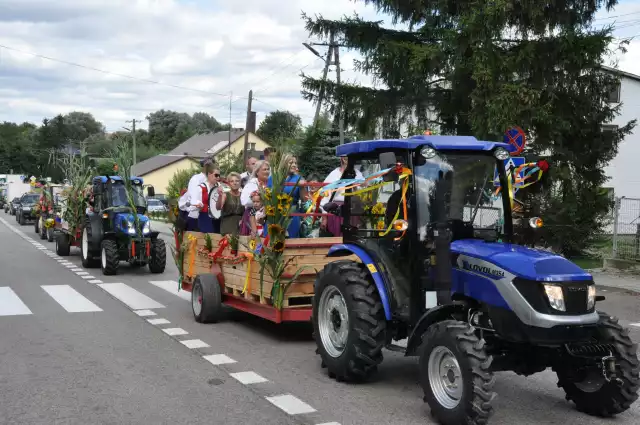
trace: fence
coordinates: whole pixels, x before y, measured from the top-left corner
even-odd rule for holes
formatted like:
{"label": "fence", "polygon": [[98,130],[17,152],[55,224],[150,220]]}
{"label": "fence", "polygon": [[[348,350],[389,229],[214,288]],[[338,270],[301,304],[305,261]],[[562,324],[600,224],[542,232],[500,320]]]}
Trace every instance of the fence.
{"label": "fence", "polygon": [[613,212],[612,258],[617,259],[640,261],[640,199],[620,197],[615,199],[615,204]]}

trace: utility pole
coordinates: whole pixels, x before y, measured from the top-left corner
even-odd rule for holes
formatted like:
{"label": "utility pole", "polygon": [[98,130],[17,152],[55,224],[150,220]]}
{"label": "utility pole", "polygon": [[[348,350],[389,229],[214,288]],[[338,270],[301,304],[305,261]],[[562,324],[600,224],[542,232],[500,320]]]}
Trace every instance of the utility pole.
{"label": "utility pole", "polygon": [[243,164],[246,164],[248,157],[249,151],[248,153],[249,141],[249,128],[251,120],[252,99],[253,95],[252,89],[249,91],[248,100],[246,120],[244,140],[243,159]]}
{"label": "utility pole", "polygon": [[137,162],[137,156],[136,151],[137,147],[136,142],[136,124],[137,120],[135,119],[130,120],[132,121],[126,121],[127,123],[131,122],[132,123],[132,127],[131,131],[132,135],[133,147],[132,151],[133,155],[133,163],[131,164],[135,165]]}
{"label": "utility pole", "polygon": [[231,138],[232,130],[232,103],[233,93],[231,90],[229,98],[229,121],[228,140],[229,138],[228,147],[228,152],[230,153],[231,144],[232,142]]}

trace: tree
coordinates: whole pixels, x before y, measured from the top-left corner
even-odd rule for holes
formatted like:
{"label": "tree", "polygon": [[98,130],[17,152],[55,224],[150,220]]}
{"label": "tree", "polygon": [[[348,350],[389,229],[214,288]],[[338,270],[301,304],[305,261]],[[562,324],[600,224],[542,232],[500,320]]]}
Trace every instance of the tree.
{"label": "tree", "polygon": [[282,111],[278,110],[268,114],[261,123],[257,131],[258,136],[269,143],[276,148],[299,136],[301,132],[301,116],[295,115],[288,111]]}
{"label": "tree", "polygon": [[67,114],[62,117],[64,126],[66,127],[66,135],[70,143],[77,147],[82,142],[89,137],[93,135],[103,135],[105,132],[105,128],[103,124],[95,119],[95,118],[91,113],[75,111]]}
{"label": "tree", "polygon": [[304,97],[314,101],[324,85],[331,112],[343,111],[347,123],[355,125],[363,132],[382,126],[382,136],[398,136],[400,123],[416,124],[425,129],[437,125],[443,134],[473,135],[483,140],[500,140],[507,127],[518,125],[527,130],[533,153],[550,152],[556,190],[547,193],[546,213],[556,226],[553,235],[555,246],[566,254],[574,254],[582,250],[601,231],[609,206],[599,198],[600,189],[606,180],[603,168],[617,153],[618,143],[635,127],[635,120],[612,132],[603,132],[602,124],[609,122],[619,113],[619,106],[607,103],[608,92],[619,82],[616,75],[601,71],[613,40],[611,26],[593,30],[594,15],[600,8],[613,9],[618,0],[598,0],[587,4],[582,0],[545,3],[543,10],[537,3],[513,0],[472,2],[400,2],[385,0],[366,0],[409,30],[384,28],[380,22],[368,22],[356,16],[335,21],[304,16],[307,30],[312,34],[326,39],[332,31],[338,42],[361,53],[365,59],[356,62],[356,69],[375,77],[382,87],[377,89],[331,83],[303,77]]}
{"label": "tree", "polygon": [[209,132],[216,132],[229,129],[229,125],[223,125],[213,117],[206,113],[202,112],[193,113],[193,117],[186,113],[182,113],[163,109],[150,114],[146,117],[149,123],[149,145],[152,145],[161,150],[168,151],[174,148],[195,134]]}

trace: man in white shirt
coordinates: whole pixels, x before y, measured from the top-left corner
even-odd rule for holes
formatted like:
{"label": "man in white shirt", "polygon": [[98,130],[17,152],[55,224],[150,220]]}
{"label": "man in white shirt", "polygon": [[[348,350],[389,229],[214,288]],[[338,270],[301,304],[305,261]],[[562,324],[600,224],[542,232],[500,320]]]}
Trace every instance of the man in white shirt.
{"label": "man in white shirt", "polygon": [[203,206],[199,197],[193,195],[199,193],[200,189],[199,190],[200,185],[206,182],[207,180],[204,170],[207,165],[213,163],[212,158],[206,158],[199,161],[202,168],[201,172],[192,176],[189,182],[187,190],[185,194],[179,198],[178,204],[180,209],[188,212],[188,220],[187,229],[190,230],[194,227],[199,215],[199,207]]}
{"label": "man in white shirt", "polygon": [[249,157],[246,162],[245,167],[245,172],[244,172],[240,175],[241,183],[241,187],[244,187],[247,182],[251,176],[253,172],[255,165],[257,161],[257,158],[253,157]]}

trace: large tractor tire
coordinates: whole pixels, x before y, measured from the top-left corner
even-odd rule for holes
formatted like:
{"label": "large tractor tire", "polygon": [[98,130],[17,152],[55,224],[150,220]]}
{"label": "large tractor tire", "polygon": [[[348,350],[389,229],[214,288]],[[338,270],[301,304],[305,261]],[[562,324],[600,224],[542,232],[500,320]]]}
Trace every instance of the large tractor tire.
{"label": "large tractor tire", "polygon": [[56,254],[60,256],[70,256],[70,243],[69,236],[64,233],[58,233],[56,240]]}
{"label": "large tractor tire", "polygon": [[120,260],[119,255],[117,243],[115,240],[106,239],[102,241],[101,248],[101,267],[103,275],[115,275],[118,269]]}
{"label": "large tractor tire", "polygon": [[90,239],[88,231],[88,226],[85,226],[82,233],[82,237],[80,246],[82,266],[85,268],[95,268],[100,266],[100,260],[95,258],[93,250],[90,249]]}
{"label": "large tractor tire", "polygon": [[613,354],[617,364],[616,370],[617,380],[606,381],[601,368],[594,363],[592,369],[574,370],[568,368],[571,362],[563,362],[562,366],[553,368],[559,378],[558,385],[566,392],[566,399],[575,403],[578,410],[587,414],[600,417],[611,417],[629,409],[638,398],[638,391],[640,387],[640,364],[637,353],[637,344],[634,344],[629,336],[629,332],[618,323],[618,319],[601,312],[597,332],[598,343],[612,346],[614,350]]}
{"label": "large tractor tire", "polygon": [[159,274],[165,272],[166,262],[166,247],[165,243],[162,239],[156,238],[151,240],[150,254],[149,263],[148,263],[150,272],[155,274]]}
{"label": "large tractor tire", "polygon": [[381,300],[376,287],[367,269],[361,264],[351,261],[337,261],[330,263],[318,274],[315,285],[315,294],[313,304],[313,323],[317,352],[321,357],[323,365],[327,367],[329,376],[339,381],[354,382],[367,380],[383,360],[382,349],[385,345],[387,325]]}
{"label": "large tractor tire", "polygon": [[443,425],[486,425],[494,410],[492,404],[497,395],[493,390],[495,380],[491,369],[492,357],[485,351],[485,342],[477,336],[474,329],[467,323],[454,320],[449,320],[432,324],[424,335],[419,358],[420,379],[424,394],[424,399],[429,405],[432,415]]}
{"label": "large tractor tire", "polygon": [[222,293],[219,282],[215,276],[211,274],[197,275],[194,281],[192,289],[192,309],[195,321],[199,323],[212,323],[220,321],[223,313],[222,297]]}

